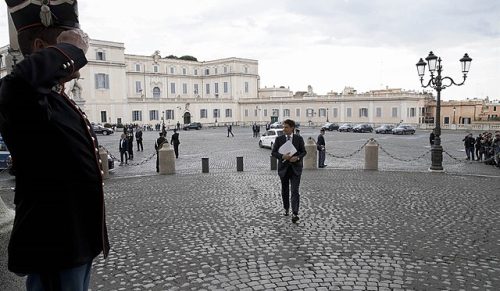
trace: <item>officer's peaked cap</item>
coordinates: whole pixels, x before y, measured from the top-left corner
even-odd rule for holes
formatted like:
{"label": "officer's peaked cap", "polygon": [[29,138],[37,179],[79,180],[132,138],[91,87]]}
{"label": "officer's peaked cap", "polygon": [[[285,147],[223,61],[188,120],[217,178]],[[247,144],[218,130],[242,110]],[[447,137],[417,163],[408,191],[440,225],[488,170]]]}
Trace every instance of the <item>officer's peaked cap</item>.
{"label": "officer's peaked cap", "polygon": [[60,27],[70,29],[75,28],[79,28],[78,11],[77,0],[5,0],[7,4],[9,13],[18,32],[22,31],[29,28],[38,26],[49,27]]}

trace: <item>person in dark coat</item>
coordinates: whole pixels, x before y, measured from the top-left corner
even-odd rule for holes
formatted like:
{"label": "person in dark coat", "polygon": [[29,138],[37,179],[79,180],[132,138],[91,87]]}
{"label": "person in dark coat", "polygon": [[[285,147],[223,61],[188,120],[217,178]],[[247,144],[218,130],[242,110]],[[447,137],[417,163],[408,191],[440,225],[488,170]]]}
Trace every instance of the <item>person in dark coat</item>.
{"label": "person in dark coat", "polygon": [[474,150],[475,140],[473,137],[472,133],[469,133],[463,140],[467,158],[465,159],[468,160],[474,160]]}
{"label": "person in dark coat", "polygon": [[[97,138],[86,115],[64,92],[64,83],[79,77],[79,70],[87,64],[85,54],[88,48],[88,36],[78,28],[77,1],[31,1],[7,0],[7,5],[17,32],[21,51],[25,57],[15,65],[12,72],[0,80],[0,132],[11,153],[16,170],[14,203],[16,207],[15,218],[8,248],[8,269],[19,275],[27,275],[26,290],[78,290],[73,287],[78,285],[80,290],[88,290],[92,262],[101,252],[107,257],[109,250],[105,213],[103,183]],[[34,149],[34,141],[38,141]]]}
{"label": "person in dark coat", "polygon": [[327,166],[324,164],[325,160],[326,150],[325,145],[326,147],[325,138],[324,140],[325,129],[323,128],[321,128],[320,133],[318,136],[317,146],[318,154],[318,166],[319,168],[323,168]]}
{"label": "person in dark coat", "polygon": [[128,148],[129,150],[128,143],[128,139],[126,135],[124,134],[122,134],[119,143],[120,161],[121,161],[120,166],[123,166],[124,164],[124,157],[125,159],[125,164],[128,164]]}
{"label": "person in dark coat", "polygon": [[142,128],[137,127],[135,135],[137,144],[137,151],[143,151],[143,141],[142,137],[143,133],[141,129]]}
{"label": "person in dark coat", "polygon": [[[288,216],[290,207],[290,183],[291,185],[292,222],[295,223],[299,220],[299,215],[298,217],[300,200],[299,189],[303,165],[302,159],[306,154],[304,141],[302,137],[293,133],[295,128],[295,121],[288,119],[283,122],[283,127],[284,135],[276,137],[272,152],[272,156],[278,159],[278,174],[281,181],[283,206],[285,211],[283,215]],[[291,141],[296,151],[295,153],[280,153],[280,149],[287,141]]]}
{"label": "person in dark coat", "polygon": [[430,146],[432,147],[434,144],[435,139],[435,135],[434,130],[432,130],[429,137]]}
{"label": "person in dark coat", "polygon": [[180,143],[179,138],[179,134],[176,129],[174,129],[174,133],[171,138],[171,142],[169,142],[173,145],[176,158],[180,157],[179,156],[179,145]]}
{"label": "person in dark coat", "polygon": [[134,136],[132,124],[128,129],[126,134],[128,141],[127,143],[128,147],[128,156],[129,160],[133,160],[134,156],[133,150],[133,146]]}
{"label": "person in dark coat", "polygon": [[167,142],[166,138],[164,137],[164,133],[162,132],[159,133],[159,138],[157,139],[155,143],[156,159],[156,171],[159,172],[159,151],[165,142]]}
{"label": "person in dark coat", "polygon": [[233,125],[229,124],[227,126],[227,136],[228,138],[231,133],[232,137],[234,137],[234,135],[232,131],[232,126]]}

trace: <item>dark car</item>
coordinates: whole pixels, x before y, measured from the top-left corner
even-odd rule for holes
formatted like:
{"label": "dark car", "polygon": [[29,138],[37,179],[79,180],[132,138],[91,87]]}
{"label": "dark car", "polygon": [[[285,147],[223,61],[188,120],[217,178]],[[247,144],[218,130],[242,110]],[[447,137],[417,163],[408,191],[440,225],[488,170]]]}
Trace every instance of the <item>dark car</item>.
{"label": "dark car", "polygon": [[337,130],[339,129],[339,125],[334,123],[326,122],[328,123],[325,123],[322,127],[322,129],[330,131]]}
{"label": "dark car", "polygon": [[340,132],[351,132],[353,129],[352,125],[347,123],[342,125],[338,128],[339,133]]}
{"label": "dark car", "polygon": [[8,169],[10,166],[10,153],[7,148],[6,144],[4,142],[2,137],[0,135],[0,170]]}
{"label": "dark car", "polygon": [[404,134],[414,134],[416,129],[411,126],[407,125],[400,125],[397,127],[392,129],[392,133],[395,134],[403,135]]}
{"label": "dark car", "polygon": [[198,122],[194,122],[194,123],[185,124],[183,127],[183,130],[188,130],[193,129],[200,130],[202,128],[202,124]]}
{"label": "dark car", "polygon": [[95,124],[92,125],[92,126],[95,133],[97,134],[101,134],[106,135],[113,134],[114,132],[114,130],[110,128],[105,127],[101,125]]}
{"label": "dark car", "polygon": [[392,125],[386,125],[384,124],[379,127],[375,128],[375,133],[379,134],[388,134],[392,133],[392,129],[395,127]]}
{"label": "dark car", "polygon": [[352,128],[353,132],[365,133],[370,132],[370,133],[373,132],[373,127],[371,125],[367,124],[359,124]]}

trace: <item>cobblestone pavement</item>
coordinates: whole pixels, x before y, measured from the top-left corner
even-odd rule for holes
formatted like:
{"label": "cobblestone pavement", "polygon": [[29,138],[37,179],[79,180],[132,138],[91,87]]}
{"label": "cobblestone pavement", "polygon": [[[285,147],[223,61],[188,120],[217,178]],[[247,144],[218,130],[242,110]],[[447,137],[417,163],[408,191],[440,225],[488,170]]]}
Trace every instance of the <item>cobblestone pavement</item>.
{"label": "cobblestone pavement", "polygon": [[[338,169],[305,170],[301,184],[301,219],[298,225],[291,224],[290,217],[281,217],[280,186],[277,174],[269,169],[269,150],[257,148],[257,139],[235,133],[236,138],[226,138],[224,131],[181,132],[181,154],[176,175],[160,176],[154,173],[154,160],[141,166],[118,167],[105,185],[108,223],[112,248],[109,259],[95,259],[92,277],[92,290],[406,290],[500,290],[500,181],[497,169],[477,163],[458,163],[446,174],[426,173],[427,162],[417,162],[391,171],[391,162],[387,162],[387,171],[365,172],[353,163],[335,159]],[[361,146],[369,135],[326,134],[328,149],[346,153],[355,151],[354,144]],[[426,134],[402,137],[386,137],[395,155],[407,152],[406,146],[411,144],[412,153],[425,148]],[[12,208],[12,179],[3,176],[0,180],[0,196]],[[211,173],[201,174],[201,156],[211,158]],[[245,172],[236,172],[236,155],[245,156]],[[149,133],[144,145],[151,148],[155,133]],[[109,146],[110,151],[117,141],[106,136]],[[139,152],[136,162],[142,158]],[[482,174],[469,175],[464,172]]]}

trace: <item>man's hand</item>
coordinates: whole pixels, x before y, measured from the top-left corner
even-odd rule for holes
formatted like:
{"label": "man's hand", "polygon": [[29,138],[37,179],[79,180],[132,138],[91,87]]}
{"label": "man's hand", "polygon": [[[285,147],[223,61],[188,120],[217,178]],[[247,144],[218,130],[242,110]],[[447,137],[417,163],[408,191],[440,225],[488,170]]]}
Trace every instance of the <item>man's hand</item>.
{"label": "man's hand", "polygon": [[297,162],[299,160],[298,156],[294,156],[292,157],[291,157],[289,161],[292,162]]}
{"label": "man's hand", "polygon": [[80,29],[70,29],[72,30],[63,31],[57,38],[57,43],[68,43],[73,45],[79,48],[86,54],[87,51],[89,47],[89,38],[87,34]]}

